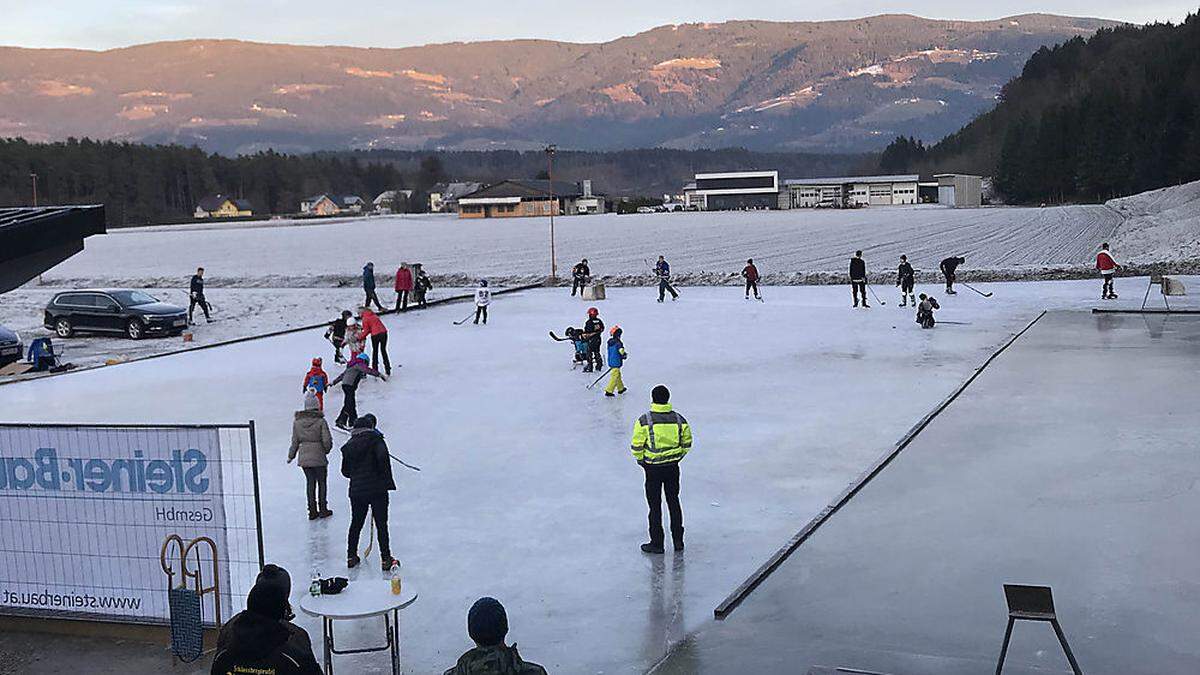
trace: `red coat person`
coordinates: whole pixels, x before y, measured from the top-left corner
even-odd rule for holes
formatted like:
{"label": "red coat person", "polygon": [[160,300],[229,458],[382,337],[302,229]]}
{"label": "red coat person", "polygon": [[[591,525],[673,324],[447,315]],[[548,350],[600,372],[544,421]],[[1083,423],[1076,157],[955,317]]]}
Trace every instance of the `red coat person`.
{"label": "red coat person", "polygon": [[396,292],[407,291],[412,291],[414,287],[413,278],[411,270],[406,265],[400,267],[397,271],[395,276],[394,289]]}

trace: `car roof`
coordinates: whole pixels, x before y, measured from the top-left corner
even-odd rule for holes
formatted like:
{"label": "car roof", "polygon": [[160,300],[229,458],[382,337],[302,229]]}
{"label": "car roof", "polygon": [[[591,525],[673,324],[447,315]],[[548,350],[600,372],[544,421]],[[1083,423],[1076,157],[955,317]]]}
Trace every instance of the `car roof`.
{"label": "car roof", "polygon": [[74,289],[61,291],[55,295],[60,295],[70,293],[96,293],[111,294],[119,292],[124,292],[137,291],[142,289],[118,288],[80,288],[78,289]]}

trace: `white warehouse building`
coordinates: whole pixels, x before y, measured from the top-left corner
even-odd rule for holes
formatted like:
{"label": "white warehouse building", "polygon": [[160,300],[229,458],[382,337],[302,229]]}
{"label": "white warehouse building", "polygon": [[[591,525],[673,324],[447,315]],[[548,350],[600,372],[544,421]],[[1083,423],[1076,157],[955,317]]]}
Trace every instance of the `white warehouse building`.
{"label": "white warehouse building", "polygon": [[915,174],[792,179],[784,182],[789,197],[788,204],[791,208],[822,207],[851,207],[881,205],[900,205],[917,204],[919,200],[918,187],[919,176]]}

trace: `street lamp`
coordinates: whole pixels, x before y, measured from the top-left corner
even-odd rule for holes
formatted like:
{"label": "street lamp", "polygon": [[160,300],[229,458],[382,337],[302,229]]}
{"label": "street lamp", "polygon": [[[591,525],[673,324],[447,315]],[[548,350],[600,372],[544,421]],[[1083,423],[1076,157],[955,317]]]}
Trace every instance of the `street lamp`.
{"label": "street lamp", "polygon": [[34,172],[30,172],[29,176],[30,175],[32,183],[32,189],[33,205],[35,208],[38,204],[37,193],[37,181],[38,175]]}
{"label": "street lamp", "polygon": [[557,269],[555,248],[554,214],[556,203],[553,182],[552,163],[553,157],[556,151],[556,144],[548,144],[544,151],[546,154],[548,166],[547,174],[550,199],[549,209],[550,227],[551,271],[551,281],[557,281]]}

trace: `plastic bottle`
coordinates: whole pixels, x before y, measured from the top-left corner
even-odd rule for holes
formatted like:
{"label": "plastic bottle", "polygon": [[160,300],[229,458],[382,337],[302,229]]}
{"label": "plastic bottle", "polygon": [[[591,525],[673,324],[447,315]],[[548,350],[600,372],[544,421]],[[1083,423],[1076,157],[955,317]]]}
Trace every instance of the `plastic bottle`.
{"label": "plastic bottle", "polygon": [[315,597],[321,595],[320,576],[320,570],[314,566],[312,573],[312,579],[310,585],[310,595]]}
{"label": "plastic bottle", "polygon": [[393,564],[390,571],[391,577],[390,576],[391,590],[392,594],[396,595],[400,595],[402,591],[402,584],[400,566],[398,561]]}

